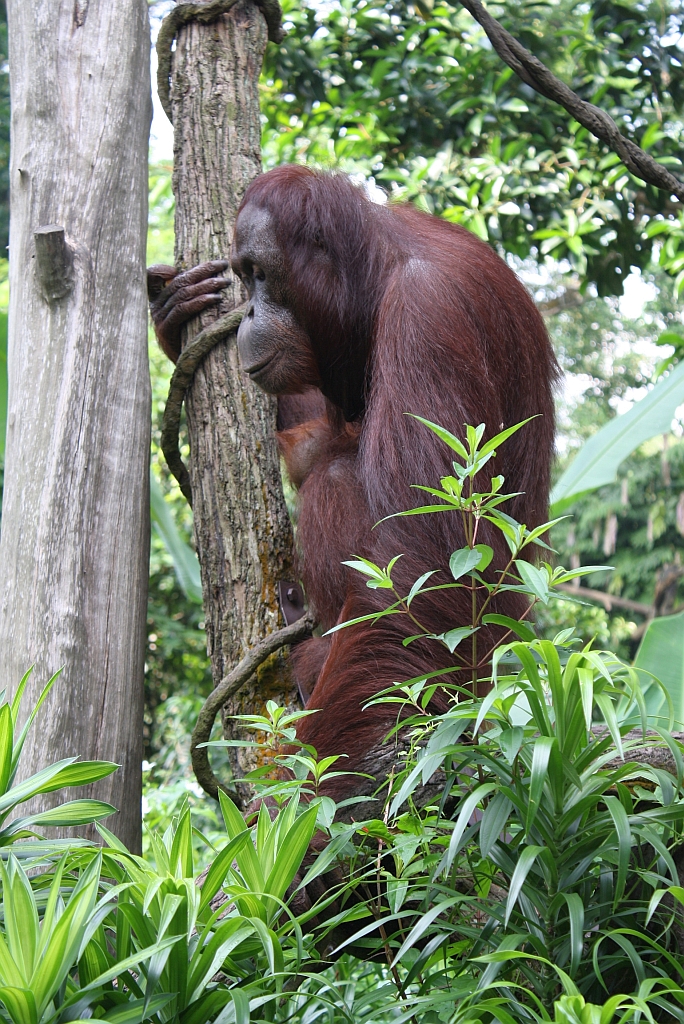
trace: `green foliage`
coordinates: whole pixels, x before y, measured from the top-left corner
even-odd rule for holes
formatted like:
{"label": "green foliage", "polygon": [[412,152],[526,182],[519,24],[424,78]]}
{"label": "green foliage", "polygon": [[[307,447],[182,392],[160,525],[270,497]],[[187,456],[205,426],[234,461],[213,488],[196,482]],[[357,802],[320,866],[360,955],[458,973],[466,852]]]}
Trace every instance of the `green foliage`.
{"label": "green foliage", "polygon": [[[635,717],[644,724],[647,711],[636,671],[608,652],[580,649],[567,628],[551,641],[536,638],[528,623],[496,619],[511,639],[491,653],[491,690],[481,698],[458,686],[445,713],[433,714],[431,676],[396,684],[375,700],[396,705],[401,741],[382,816],[362,819],[363,802],[350,811],[320,793],[325,781],[339,774],[336,756],[319,759],[314,748],[295,742],[296,714],[269,703],[266,714],[244,720],[261,735],[262,755],[287,747],[251,775],[263,802],[247,821],[221,793],[222,833],[209,841],[197,833],[185,804],[166,829],[151,831],[145,857],[134,856],[102,825],[103,850],[82,844],[29,878],[13,854],[0,869],[4,908],[0,926],[0,1016],[14,1024],[46,1024],[96,1018],[124,1024],[305,1023],[318,1019],[348,1024],[472,1022],[590,1024],[637,1016],[682,1019],[684,960],[679,924],[684,898],[677,867],[684,831],[684,749],[662,728],[652,739],[670,756],[673,771],[639,760],[640,734],[627,733]],[[518,425],[483,443],[484,428],[466,428],[466,442],[423,420],[455,452],[454,474],[425,489],[436,502],[413,514],[464,514],[467,546],[452,555],[453,586],[469,586],[485,599],[509,584],[542,605],[561,570],[538,568],[516,557],[539,538],[502,512],[504,481],[495,476],[488,491],[478,489],[478,474]],[[511,561],[495,583],[482,581],[490,550],[477,542],[476,525],[485,516],[509,541]],[[371,587],[394,593],[391,571],[358,558],[355,565]],[[467,637],[433,636],[454,653],[488,616],[477,608]],[[399,603],[410,618],[412,598],[430,582],[426,573]],[[212,851],[208,869],[197,877],[197,840]],[[57,772],[54,782],[74,781]]]}
{"label": "green foliage", "polygon": [[616,480],[619,468],[623,461],[645,442],[658,434],[669,433],[676,410],[684,401],[684,363],[680,363],[663,378],[638,402],[627,412],[612,419],[586,442],[555,486],[551,495],[551,500],[554,512],[561,512],[571,505],[578,495]]}
{"label": "green foliage", "polygon": [[[684,226],[677,204],[631,176],[617,158],[558,107],[522,84],[494,53],[482,30],[459,5],[419,4],[418,9],[402,0],[340,0],[322,7],[283,3],[288,38],[267,52],[261,105],[266,119],[264,142],[267,164],[301,160],[373,176],[395,196],[413,198],[427,208],[467,227],[522,259],[533,253],[568,260],[584,282],[595,282],[601,295],[620,293],[631,266],[646,267],[653,253],[681,288]],[[683,20],[679,5],[596,2],[586,4],[573,0],[524,5],[507,0],[496,9],[504,26],[581,96],[608,111],[623,132],[677,172],[680,162],[684,76],[677,41]]]}
{"label": "green foliage", "polygon": [[[10,846],[20,839],[37,837],[36,828],[49,827],[79,826],[97,821],[116,812],[116,808],[101,801],[89,799],[71,800],[44,811],[9,819],[18,806],[39,795],[93,783],[113,773],[118,766],[110,762],[99,761],[79,762],[76,757],[62,759],[21,781],[15,782],[24,745],[42,704],[59,677],[59,672],[49,680],[23,726],[18,725],[23,694],[32,670],[28,670],[22,679],[11,702],[0,693],[0,847]],[[22,845],[22,851],[34,854],[40,849],[34,844]]]}
{"label": "green foliage", "polygon": [[7,413],[8,388],[7,367],[7,334],[8,318],[6,312],[0,312],[0,465],[4,465]]}
{"label": "green foliage", "polygon": [[[677,729],[684,727],[684,612],[680,612],[676,615],[660,617],[649,621],[634,662],[635,668],[647,673],[662,684],[672,703],[673,714]],[[667,705],[657,688],[646,677],[642,682],[649,707],[649,715],[667,715]]]}
{"label": "green foliage", "polygon": [[[547,322],[567,381],[558,408],[560,456],[556,471],[566,469],[581,446],[628,404],[643,397],[666,365],[671,366],[678,360],[677,341],[683,337],[681,313],[675,306],[660,272],[645,274],[642,296],[652,295],[637,320],[623,313],[616,300],[577,295],[577,291],[559,292],[563,278],[555,275],[538,295],[549,306],[558,300],[561,311]],[[622,462],[618,481],[574,500],[567,511],[572,515],[552,530],[552,543],[562,563],[572,565],[609,559],[615,572],[594,577],[591,586],[612,595],[651,605],[663,575],[675,569],[680,555],[684,508],[678,502],[684,487],[684,450],[678,432],[651,439]],[[631,658],[635,652],[644,615],[616,606],[608,611],[597,604],[558,605],[552,601],[542,613],[545,635],[551,637],[563,626],[574,625],[585,641],[595,636],[622,656]],[[562,306],[567,297],[579,304]],[[676,602],[677,580],[671,600]]]}
{"label": "green foliage", "polygon": [[178,582],[187,598],[196,603],[201,603],[202,597],[199,562],[194,551],[180,534],[156,477],[151,472],[150,479],[151,515],[153,525],[159,534],[172,558]]}
{"label": "green foliage", "polygon": [[[531,530],[502,511],[500,506],[515,495],[505,494],[503,476],[492,476],[489,490],[481,491],[475,489],[475,478],[510,436],[525,426],[529,419],[510,427],[481,444],[486,425],[466,426],[466,444],[442,427],[416,416],[417,420],[438,436],[459,458],[452,463],[454,475],[442,477],[439,488],[414,484],[417,489],[432,495],[434,503],[394,514],[400,517],[440,513],[461,514],[467,546],[452,553],[449,564],[454,583],[427,586],[435,571],[428,572],[419,578],[405,595],[398,593],[392,578],[392,569],[401,556],[394,557],[385,569],[362,557],[345,563],[366,576],[369,588],[391,590],[396,600],[384,609],[335,626],[329,634],[363,621],[374,621],[387,616],[404,615],[414,627],[413,634],[403,641],[405,647],[417,639],[431,639],[443,643],[455,657],[454,668],[433,672],[431,677],[466,668],[475,692],[477,681],[487,675],[495,648],[478,649],[478,634],[482,626],[492,625],[504,628],[503,641],[514,635],[528,641],[534,635],[528,624],[488,611],[497,595],[504,592],[524,594],[529,600],[528,616],[540,604],[545,607],[561,586],[588,574],[605,571],[605,566],[567,569],[544,562],[536,566],[524,558],[525,549],[548,548],[543,537],[559,520],[544,523]],[[471,594],[471,623],[460,625],[440,635],[428,632],[412,612],[411,603],[420,594],[449,589],[468,589]],[[476,540],[480,521],[488,522],[502,533],[510,552],[508,564],[495,570],[495,579],[491,581],[481,575],[492,562],[493,548]],[[470,654],[455,650],[469,637]],[[434,684],[426,698],[434,692]]]}

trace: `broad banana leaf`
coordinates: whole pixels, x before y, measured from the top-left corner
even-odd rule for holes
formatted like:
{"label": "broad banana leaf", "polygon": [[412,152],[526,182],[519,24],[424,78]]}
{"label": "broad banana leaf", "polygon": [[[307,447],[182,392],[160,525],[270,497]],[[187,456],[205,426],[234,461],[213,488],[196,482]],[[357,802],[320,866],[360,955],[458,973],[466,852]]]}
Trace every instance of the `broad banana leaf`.
{"label": "broad banana leaf", "polygon": [[[645,671],[658,678],[670,695],[674,707],[675,731],[681,730],[684,726],[684,610],[676,614],[655,618],[649,622],[636,656],[634,667]],[[649,717],[659,717],[659,724],[667,729],[668,709],[667,704],[647,675],[641,672],[640,676],[647,701]]]}
{"label": "broad banana leaf", "polygon": [[585,443],[555,486],[551,495],[552,515],[557,516],[582,494],[616,480],[619,466],[641,444],[658,434],[669,432],[676,409],[684,403],[684,360],[654,386],[652,390],[626,413],[613,419]]}

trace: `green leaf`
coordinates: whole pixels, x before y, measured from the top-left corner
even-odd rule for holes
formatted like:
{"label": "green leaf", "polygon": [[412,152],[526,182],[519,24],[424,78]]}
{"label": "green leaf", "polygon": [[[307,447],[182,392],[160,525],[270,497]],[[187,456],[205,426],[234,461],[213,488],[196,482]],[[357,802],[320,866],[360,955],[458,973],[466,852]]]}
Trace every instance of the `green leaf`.
{"label": "green leaf", "polygon": [[5,793],[11,777],[13,752],[13,739],[14,729],[10,704],[3,704],[0,708],[0,795]]}
{"label": "green leaf", "polygon": [[482,800],[496,789],[497,785],[493,783],[486,783],[479,786],[467,796],[463,802],[450,839],[449,846],[439,866],[437,874],[450,870],[459,849],[459,845],[473,813]]}
{"label": "green leaf", "polygon": [[72,757],[61,760],[36,773],[17,785],[13,786],[9,791],[0,796],[0,814],[17,805],[44,791],[44,786],[48,785],[63,768],[73,763],[76,759]]}
{"label": "green leaf", "polygon": [[237,853],[247,841],[251,841],[251,834],[249,829],[245,827],[244,831],[233,837],[215,858],[207,874],[201,890],[200,913],[212,900],[220,888]]}
{"label": "green leaf", "polygon": [[[152,996],[147,1002],[145,998],[134,999],[110,1010],[101,1018],[90,1018],[87,1024],[91,1024],[95,1020],[107,1022],[107,1024],[138,1024],[142,1021],[152,1017],[165,1007],[174,998],[173,994],[163,993]],[[143,1016],[144,1008],[146,1011]]]}
{"label": "green leaf", "polygon": [[554,488],[551,497],[553,515],[560,512],[580,495],[616,480],[620,464],[641,444],[658,434],[670,432],[674,412],[684,401],[684,361],[670,371],[667,377],[659,381],[646,396],[639,401],[626,413],[611,420],[584,444]]}
{"label": "green leaf", "polygon": [[297,818],[294,824],[289,830],[280,848],[274,865],[266,881],[265,888],[266,893],[281,899],[294,877],[305,855],[315,830],[318,811],[317,807],[313,806]]}
{"label": "green leaf", "polygon": [[537,857],[543,851],[543,847],[534,845],[525,847],[520,855],[511,879],[506,905],[505,916],[505,925],[508,926],[508,922],[524,883]]}
{"label": "green leaf", "polygon": [[[40,935],[39,926],[38,911],[30,883],[24,871],[16,860],[10,856],[7,872],[2,871],[3,904],[6,936],[10,954],[25,980],[30,980],[34,970]],[[2,979],[13,981],[11,975]]]}
{"label": "green leaf", "polygon": [[4,1004],[14,1024],[37,1024],[38,1019],[35,998],[33,994],[29,989],[9,987],[0,987],[0,999]]}
{"label": "green leaf", "polygon": [[[13,771],[16,767],[27,735],[41,707],[61,673],[63,669],[59,669],[48,681],[42,691],[37,701],[31,710],[16,742],[13,755]],[[27,682],[33,669],[29,669],[22,679],[12,701],[12,713],[16,728],[20,702]],[[59,763],[70,763],[78,759],[71,758],[66,762]],[[47,771],[51,770],[52,766]]]}
{"label": "green leaf", "polygon": [[[634,662],[634,667],[653,674],[663,685],[672,699],[675,722],[681,726],[684,722],[684,610],[674,615],[659,617],[650,621],[645,632]],[[662,704],[666,702],[663,695],[660,705],[652,714],[663,714]]]}
{"label": "green leaf", "polygon": [[492,624],[499,625],[513,632],[522,640],[526,642],[532,642],[535,638],[535,632],[526,624],[507,616],[498,614],[488,614],[482,617],[482,625]]}
{"label": "green leaf", "polygon": [[488,567],[492,560],[494,551],[489,545],[483,544],[476,544],[473,550],[480,552],[480,560],[476,567],[478,571],[483,572]]}
{"label": "green leaf", "polygon": [[427,427],[463,459],[467,461],[468,455],[467,451],[461,440],[444,428],[428,420],[416,415],[411,414],[407,414]]}
{"label": "green leaf", "polygon": [[538,416],[532,416],[498,433],[488,441],[485,444],[479,452],[480,457],[484,456],[492,452],[497,448],[511,436],[532,420]]}
{"label": "green leaf", "polygon": [[570,944],[571,952],[570,973],[573,977],[578,970],[582,958],[584,939],[584,905],[578,893],[562,893],[568,908],[570,927]]}
{"label": "green leaf", "polygon": [[482,553],[476,549],[466,548],[462,548],[452,553],[449,562],[449,567],[455,581],[457,580],[477,567],[482,559]]}
{"label": "green leaf", "polygon": [[123,975],[132,968],[136,968],[142,963],[150,959],[155,955],[174,945],[184,938],[181,934],[164,939],[129,956],[119,961],[88,984],[80,989],[76,994],[78,996],[98,989],[112,981],[117,977]]}
{"label": "green leaf", "polygon": [[492,848],[500,836],[504,829],[512,807],[511,801],[502,793],[498,793],[492,799],[484,811],[480,825],[479,840],[482,857],[487,857]]}
{"label": "green leaf", "polygon": [[194,872],[192,842],[192,827],[190,809],[186,808],[177,825],[169,858],[169,871],[177,877],[188,878],[193,877]]}
{"label": "green leaf", "polygon": [[542,736],[535,740],[533,752],[525,827],[529,834],[539,809],[544,787],[548,776],[549,762],[553,751],[557,746],[556,737]]}
{"label": "green leaf", "polygon": [[[264,880],[262,870],[251,840],[240,847],[236,856],[238,866],[246,884],[253,892],[264,893]],[[219,791],[219,801],[226,828],[230,838],[234,838],[243,832],[245,825],[244,819],[233,802],[221,791]]]}
{"label": "green leaf", "polygon": [[544,604],[548,603],[549,595],[549,589],[547,577],[541,570],[522,559],[516,559],[515,562],[516,567],[524,583],[534,597],[538,599]]}
{"label": "green leaf", "polygon": [[474,627],[457,627],[442,634],[434,634],[430,635],[432,638],[441,640],[447,647],[452,654],[457,647],[465,639],[477,631]]}
{"label": "green leaf", "polygon": [[520,725],[503,730],[500,734],[498,738],[502,753],[509,764],[512,764],[522,745],[524,734],[524,730]]}
{"label": "green leaf", "polygon": [[68,827],[86,825],[117,813],[117,808],[110,804],[101,801],[90,799],[78,799],[70,801],[48,810],[14,820],[0,833],[0,837],[10,836],[27,827]]}
{"label": "green leaf", "polygon": [[463,896],[459,895],[436,903],[426,912],[420,916],[418,923],[414,926],[408,935],[394,958],[391,967],[399,963],[406,952],[413,948],[413,947],[432,924],[436,918],[445,913],[457,903],[463,900]]}
{"label": "green leaf", "polygon": [[415,581],[406,599],[407,608],[408,606],[409,608],[413,600],[420,592],[422,585],[438,570],[433,570],[425,573]]}
{"label": "green leaf", "polygon": [[613,908],[617,908],[622,898],[627,878],[632,844],[632,836],[627,814],[618,797],[605,796],[605,803],[613,820],[618,841],[618,874],[614,892]]}
{"label": "green leaf", "polygon": [[41,792],[46,793],[70,787],[76,787],[91,784],[110,775],[120,767],[117,763],[105,761],[79,761],[62,769],[52,780],[48,785],[42,787]]}
{"label": "green leaf", "polygon": [[202,603],[202,593],[200,568],[196,553],[189,544],[183,540],[161,489],[152,471],[150,469],[150,500],[151,522],[164,543],[172,559],[179,585],[188,599],[197,603]]}

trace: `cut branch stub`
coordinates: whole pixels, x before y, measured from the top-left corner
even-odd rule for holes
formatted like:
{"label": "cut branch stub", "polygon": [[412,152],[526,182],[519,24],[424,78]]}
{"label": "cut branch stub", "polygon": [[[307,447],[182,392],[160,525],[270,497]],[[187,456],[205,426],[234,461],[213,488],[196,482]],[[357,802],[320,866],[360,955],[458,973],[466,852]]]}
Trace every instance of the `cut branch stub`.
{"label": "cut branch stub", "polygon": [[192,507],[192,493],[189,474],[180,454],[179,445],[179,432],[182,407],[186,392],[191,383],[197,367],[205,356],[220,342],[229,339],[230,335],[236,332],[243,317],[245,306],[237,308],[213,323],[199,334],[195,340],[184,350],[179,358],[171,381],[162,423],[161,445],[164,456],[171,472],[178,481],[181,491]]}
{"label": "cut branch stub", "polygon": [[[179,27],[193,21],[198,21],[204,24],[210,23],[230,10],[239,0],[205,0],[205,2],[179,3],[162,22],[158,36],[156,47],[158,61],[157,80],[157,88],[160,101],[169,120],[173,123],[173,116],[170,95],[170,84],[173,46]],[[282,28],[282,12],[278,0],[256,0],[256,4],[261,10],[267,25],[269,41],[277,43],[281,42],[285,34]]]}
{"label": "cut branch stub", "polygon": [[74,263],[73,250],[66,240],[64,227],[56,225],[46,225],[38,228],[34,233],[36,264],[36,271],[43,296],[50,305],[64,298],[72,291],[74,283],[73,265]]}

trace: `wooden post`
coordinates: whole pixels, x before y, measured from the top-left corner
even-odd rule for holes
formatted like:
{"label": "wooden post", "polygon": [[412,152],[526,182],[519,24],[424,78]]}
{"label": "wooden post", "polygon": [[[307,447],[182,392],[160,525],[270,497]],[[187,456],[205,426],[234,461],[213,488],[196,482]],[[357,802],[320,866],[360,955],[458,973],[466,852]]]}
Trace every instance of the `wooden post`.
{"label": "wooden post", "polygon": [[[151,111],[149,75],[149,26],[146,0],[8,1],[12,119],[8,431],[0,549],[0,677],[11,692],[31,663],[36,665],[24,704],[24,715],[53,671],[65,669],[41,711],[24,752],[24,776],[68,755],[120,763],[119,773],[75,795],[91,795],[112,802],[121,811],[106,822],[132,850],[140,850],[143,682],[149,542],[150,387],[147,360],[147,308],[144,279],[147,208],[147,152]],[[39,805],[49,807],[55,798],[45,797]]]}
{"label": "wooden post", "polygon": [[[199,366],[186,398],[195,535],[202,572],[207,638],[215,687],[255,643],[282,625],[278,601],[278,582],[293,579],[293,538],[282,489],[275,436],[276,401],[259,390],[241,373],[234,336],[214,349]],[[263,10],[250,0],[240,0],[209,23],[194,19],[179,27],[170,65],[170,106],[174,127],[174,191],[176,198],[176,262],[181,269],[207,260],[229,257],[236,212],[247,185],[261,170],[258,84],[268,32]],[[224,731],[227,737],[239,735],[229,715],[261,713],[268,698],[294,707],[298,701],[283,651],[271,656],[247,685],[230,700],[224,712]],[[202,328],[246,299],[238,278],[225,291],[223,304],[191,325],[185,342],[189,343]],[[249,751],[232,752],[232,768],[237,779],[255,765]],[[196,13],[220,7],[216,1],[191,6]],[[244,785],[239,788],[242,800],[249,800],[252,792]],[[167,53],[160,53],[161,68]]]}

